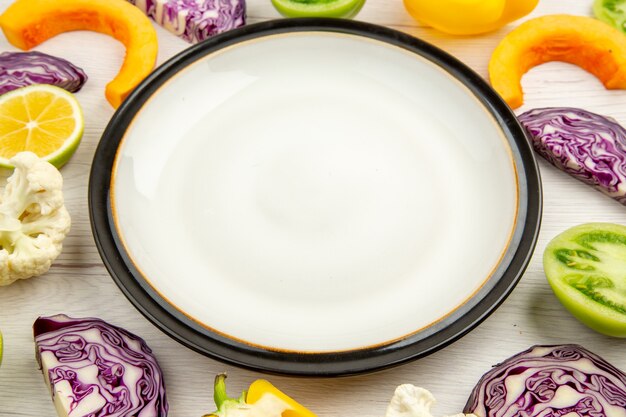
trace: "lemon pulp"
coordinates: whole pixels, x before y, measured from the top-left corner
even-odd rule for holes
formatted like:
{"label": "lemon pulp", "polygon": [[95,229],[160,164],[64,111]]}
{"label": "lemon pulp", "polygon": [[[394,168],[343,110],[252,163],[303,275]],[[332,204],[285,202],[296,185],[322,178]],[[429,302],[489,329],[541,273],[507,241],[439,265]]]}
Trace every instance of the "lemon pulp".
{"label": "lemon pulp", "polygon": [[11,167],[9,159],[21,151],[30,151],[58,167],[66,163],[77,148],[83,133],[83,116],[79,104],[72,94],[60,88],[48,85],[33,85],[15,90],[0,96],[0,166]]}

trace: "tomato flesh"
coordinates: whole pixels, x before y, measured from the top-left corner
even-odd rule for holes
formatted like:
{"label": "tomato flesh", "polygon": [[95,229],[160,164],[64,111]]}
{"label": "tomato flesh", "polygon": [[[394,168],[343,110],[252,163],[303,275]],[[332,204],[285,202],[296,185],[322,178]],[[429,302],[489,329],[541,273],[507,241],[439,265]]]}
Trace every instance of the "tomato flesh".
{"label": "tomato flesh", "polygon": [[366,0],[271,0],[274,6],[284,17],[320,17],[349,18],[353,17],[360,11]]}
{"label": "tomato flesh", "polygon": [[625,33],[626,33],[626,0],[594,0],[593,9],[595,17],[600,20],[611,25]]}
{"label": "tomato flesh", "polygon": [[548,245],[544,253],[544,270],[549,283],[558,299],[579,320],[596,331],[613,337],[626,337],[626,226],[607,223],[590,223],[574,227],[555,237]]}

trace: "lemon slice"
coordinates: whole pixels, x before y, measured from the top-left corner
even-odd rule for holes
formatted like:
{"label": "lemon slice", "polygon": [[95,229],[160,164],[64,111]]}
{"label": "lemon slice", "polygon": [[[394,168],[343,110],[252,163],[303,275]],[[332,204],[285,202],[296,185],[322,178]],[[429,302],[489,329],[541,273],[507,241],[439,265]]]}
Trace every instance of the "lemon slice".
{"label": "lemon slice", "polygon": [[82,111],[78,102],[72,94],[63,89],[49,85],[38,84],[17,89],[0,96],[0,167],[13,168],[9,160],[18,153],[22,151],[30,151],[58,168],[65,164],[76,150],[82,137],[84,126]]}

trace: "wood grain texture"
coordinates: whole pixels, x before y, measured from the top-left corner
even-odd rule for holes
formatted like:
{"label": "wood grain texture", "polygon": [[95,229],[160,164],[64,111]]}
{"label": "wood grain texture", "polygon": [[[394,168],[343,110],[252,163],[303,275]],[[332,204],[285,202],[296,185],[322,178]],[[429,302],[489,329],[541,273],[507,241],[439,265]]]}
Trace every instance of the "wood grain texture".
{"label": "wood grain texture", "polygon": [[[231,367],[202,356],[183,347],[160,332],[132,307],[108,275],[94,245],[87,210],[87,188],[90,166],[98,141],[113,111],[104,98],[104,86],[116,73],[122,62],[124,50],[121,44],[103,35],[82,32],[59,35],[35,49],[68,59],[85,70],[91,79],[77,96],[84,109],[86,126],[84,139],[75,156],[63,169],[67,206],[73,218],[73,228],[65,242],[63,253],[47,275],[0,288],[0,327],[5,337],[5,355],[0,373],[0,417],[25,416],[54,416],[54,410],[35,360],[31,326],[37,316],[63,312],[73,316],[96,316],[126,328],[145,338],[159,359],[165,374],[172,417],[198,417],[213,410],[211,381],[217,372],[229,371],[229,384],[234,394],[255,379],[267,376]],[[613,339],[596,334],[573,319],[555,299],[543,275],[541,255],[548,241],[569,226],[592,221],[604,221],[626,224],[626,208],[553,168],[543,161],[539,161],[544,190],[543,224],[535,254],[521,282],[504,304],[479,327],[454,344],[426,358],[392,369],[365,376],[329,379],[269,377],[276,385],[313,410],[321,417],[342,416],[381,417],[396,385],[411,383],[430,389],[438,400],[434,415],[452,414],[461,411],[473,385],[492,365],[534,344],[557,343],[580,343],[626,371],[625,340]],[[626,125],[626,92],[605,90],[593,76],[571,65],[552,63],[531,70],[523,80],[526,104],[519,111],[542,106],[577,106],[611,116]],[[487,35],[472,37],[454,37],[438,33],[415,22],[404,10],[401,0],[368,0],[357,19],[389,26],[422,38],[456,56],[486,78],[490,53],[514,24]],[[542,0],[530,17],[554,13],[591,14],[591,0]],[[189,45],[185,42],[158,28],[160,64]],[[250,0],[248,4],[249,22],[255,22],[279,17],[268,0]],[[1,36],[0,51],[15,50]],[[0,12],[10,4],[10,0],[0,0]],[[416,294],[416,302],[424,295]]]}

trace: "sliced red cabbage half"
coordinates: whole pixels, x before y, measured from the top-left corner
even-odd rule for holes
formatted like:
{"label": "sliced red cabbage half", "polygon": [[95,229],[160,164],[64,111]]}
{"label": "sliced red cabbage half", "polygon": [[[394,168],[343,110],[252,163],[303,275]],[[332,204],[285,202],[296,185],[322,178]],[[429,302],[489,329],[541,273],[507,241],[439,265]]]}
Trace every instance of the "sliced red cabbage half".
{"label": "sliced red cabbage half", "polygon": [[54,85],[64,89],[70,92],[78,92],[87,81],[87,76],[83,70],[64,59],[53,56],[36,51],[30,51],[28,52],[6,52],[0,53],[0,95],[19,88],[35,84],[45,84]]}
{"label": "sliced red cabbage half", "polygon": [[246,5],[245,0],[127,0],[134,5],[164,28],[185,40],[192,43],[200,42],[214,35],[242,26],[246,23]]}
{"label": "sliced red cabbage half", "polygon": [[111,325],[100,319],[94,318],[71,318],[65,315],[60,314],[49,317],[39,317],[34,324],[34,331],[37,359],[42,369],[46,381],[49,385],[58,415],[64,417],[166,417],[168,408],[162,372],[155,357],[143,339],[121,328]]}
{"label": "sliced red cabbage half", "polygon": [[626,129],[613,119],[578,108],[559,107],[557,108],[540,108],[527,111],[517,117],[529,134],[535,151],[556,167],[585,183],[590,185],[626,206]]}
{"label": "sliced red cabbage half", "polygon": [[535,346],[508,359],[497,365],[483,376],[474,389],[464,409],[464,413],[472,413],[479,417],[626,417],[626,374],[600,357],[578,345],[572,345]]}

